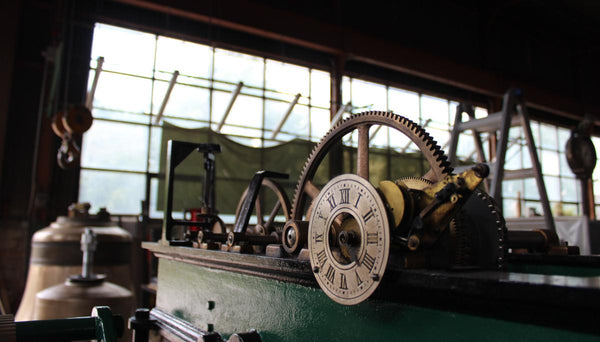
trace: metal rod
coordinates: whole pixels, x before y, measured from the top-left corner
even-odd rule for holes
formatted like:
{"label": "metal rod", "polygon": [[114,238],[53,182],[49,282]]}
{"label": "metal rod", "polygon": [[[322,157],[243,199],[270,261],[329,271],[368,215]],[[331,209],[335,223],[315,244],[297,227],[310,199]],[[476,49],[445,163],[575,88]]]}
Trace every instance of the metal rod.
{"label": "metal rod", "polygon": [[97,64],[91,88],[87,95],[86,100],[86,106],[91,112],[94,98],[99,78],[100,74],[101,73],[104,61],[104,57],[101,56],[97,58]]}
{"label": "metal rod", "polygon": [[375,136],[376,136],[380,129],[381,129],[382,125],[378,125],[374,132],[369,138],[369,142],[371,142]]}
{"label": "metal rod", "polygon": [[160,108],[158,112],[155,120],[155,124],[158,124],[162,118],[165,109],[170,97],[173,88],[179,75],[179,71],[175,70],[172,75],[172,77],[170,81],[164,98],[161,104]]}
{"label": "metal rod", "polygon": [[314,185],[315,184],[311,182],[313,181],[307,180],[304,187],[304,192],[312,199],[316,198],[320,192],[320,189]]}
{"label": "metal rod", "polygon": [[369,179],[369,133],[370,125],[365,124],[358,127],[358,134],[357,163],[357,174],[361,177],[367,180]]}
{"label": "metal rod", "polygon": [[339,109],[336,113],[331,122],[331,127],[332,127],[341,119],[342,115],[346,112],[352,107],[351,102],[349,102],[347,103],[339,108]]}
{"label": "metal rod", "polygon": [[81,251],[83,252],[82,267],[82,278],[89,278],[93,277],[92,269],[93,263],[94,252],[97,246],[97,240],[96,235],[91,228],[85,228],[85,230],[81,237]]}
{"label": "metal rod", "polygon": [[60,341],[83,340],[88,340],[97,338],[97,328],[101,323],[99,317],[74,317],[74,318],[43,320],[27,321],[15,322],[16,330],[17,340],[22,341]]}
{"label": "metal rod", "polygon": [[[520,116],[522,122],[524,135],[527,142],[532,165],[533,168],[542,206],[544,213],[544,219],[546,224],[546,228],[554,232],[556,231],[554,220],[551,210],[540,163],[537,153],[537,149],[533,137],[527,110],[523,101],[517,104],[517,112]],[[496,192],[500,194],[502,192]]]}
{"label": "metal rod", "polygon": [[219,124],[216,132],[220,132],[232,108],[243,86],[243,82],[239,82],[236,87],[232,93],[232,96],[229,103]]}
{"label": "metal rod", "polygon": [[290,104],[290,105],[284,116],[277,127],[273,132],[271,139],[275,139],[278,134],[285,123],[288,119],[291,114],[301,95],[299,92],[295,97]]}
{"label": "metal rod", "polygon": [[270,215],[265,225],[264,226],[267,231],[268,231],[268,229],[272,224],[278,211],[280,210],[281,206],[281,202],[278,200],[273,208],[270,213]]}

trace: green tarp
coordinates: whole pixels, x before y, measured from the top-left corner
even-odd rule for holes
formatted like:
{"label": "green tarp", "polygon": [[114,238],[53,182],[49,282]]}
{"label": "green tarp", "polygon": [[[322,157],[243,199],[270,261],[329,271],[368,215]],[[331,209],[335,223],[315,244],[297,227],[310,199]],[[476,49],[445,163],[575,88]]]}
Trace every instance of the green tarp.
{"label": "green tarp", "polygon": [[[241,196],[256,171],[263,170],[275,171],[289,174],[289,180],[277,180],[284,188],[290,200],[293,200],[295,186],[304,165],[315,143],[298,139],[273,147],[265,148],[255,148],[237,143],[224,135],[212,131],[208,128],[192,129],[181,128],[165,123],[163,129],[163,133],[161,146],[157,210],[163,210],[164,178],[166,163],[166,149],[168,140],[175,140],[199,143],[215,143],[220,145],[222,152],[216,155],[216,208],[220,214],[234,214]],[[174,211],[181,211],[187,208],[193,208],[202,206],[202,188],[204,172],[202,154],[194,152],[175,169],[176,178],[174,189]],[[419,175],[423,175],[422,160],[418,154],[401,154],[385,149],[370,149],[370,180],[376,186],[380,180]],[[355,172],[356,149],[345,146],[343,172]],[[328,158],[324,159],[313,182],[320,187],[326,183],[329,178]]]}

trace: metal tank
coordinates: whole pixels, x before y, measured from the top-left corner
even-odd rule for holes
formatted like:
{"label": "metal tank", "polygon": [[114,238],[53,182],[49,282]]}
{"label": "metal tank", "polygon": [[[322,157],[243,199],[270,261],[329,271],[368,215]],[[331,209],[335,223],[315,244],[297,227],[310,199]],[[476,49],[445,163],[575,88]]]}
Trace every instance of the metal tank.
{"label": "metal tank", "polygon": [[69,276],[80,272],[82,264],[80,245],[81,236],[86,228],[91,228],[97,236],[98,246],[95,256],[95,268],[98,273],[107,275],[112,282],[133,291],[134,287],[130,263],[132,239],[131,235],[125,230],[113,224],[110,219],[110,215],[105,209],[101,209],[96,215],[89,214],[90,203],[72,204],[69,208],[68,216],[61,216],[47,227],[36,232],[32,239],[32,246],[29,270],[24,294],[15,318],[18,321],[34,319],[34,306],[37,293],[49,287],[64,283]]}
{"label": "metal tank", "polygon": [[[92,228],[86,228],[81,237],[81,249],[83,253],[81,274],[71,275],[64,283],[50,287],[36,294],[33,316],[33,320],[42,320],[84,316],[88,314],[95,306],[108,306],[115,313],[127,318],[133,314],[134,305],[132,292],[123,287],[110,282],[106,281],[106,275],[93,273],[92,268],[94,261],[94,254],[98,244],[97,237]],[[131,340],[129,332],[121,340]]]}

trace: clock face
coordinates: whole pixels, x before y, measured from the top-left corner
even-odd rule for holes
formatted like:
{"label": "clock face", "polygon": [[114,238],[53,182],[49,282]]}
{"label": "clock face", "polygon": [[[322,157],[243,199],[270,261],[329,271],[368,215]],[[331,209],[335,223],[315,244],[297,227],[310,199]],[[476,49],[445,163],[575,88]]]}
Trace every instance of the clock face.
{"label": "clock face", "polygon": [[347,305],[357,304],[365,300],[375,291],[381,280],[388,261],[390,238],[388,218],[383,202],[376,190],[368,181],[356,175],[347,174],[336,177],[327,183],[315,200],[309,223],[309,248],[311,265],[316,279],[323,291],[336,302]]}

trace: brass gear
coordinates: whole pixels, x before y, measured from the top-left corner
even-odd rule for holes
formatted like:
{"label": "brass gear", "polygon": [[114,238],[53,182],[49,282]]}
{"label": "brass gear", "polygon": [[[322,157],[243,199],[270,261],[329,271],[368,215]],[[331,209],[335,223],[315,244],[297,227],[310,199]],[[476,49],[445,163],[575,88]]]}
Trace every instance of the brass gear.
{"label": "brass gear", "polygon": [[[291,220],[302,220],[307,196],[315,198],[319,191],[311,182],[321,162],[329,150],[336,142],[341,141],[342,137],[355,129],[359,129],[359,151],[360,149],[360,130],[368,132],[370,125],[381,125],[393,128],[403,133],[417,146],[431,167],[429,171],[423,177],[432,182],[440,181],[453,170],[442,150],[426,131],[420,126],[409,119],[390,112],[370,111],[354,115],[336,124],[321,140],[315,147],[306,161],[295,190],[292,206]],[[366,139],[362,139],[368,144],[368,134]]]}
{"label": "brass gear", "polygon": [[[477,189],[470,197],[463,208],[450,223],[448,236],[449,252],[451,267],[477,267],[487,269],[504,269],[506,248],[505,239],[507,228],[500,209],[492,197],[483,191]],[[401,183],[413,190],[421,190],[433,183],[421,177],[404,177],[396,180],[396,184]]]}

